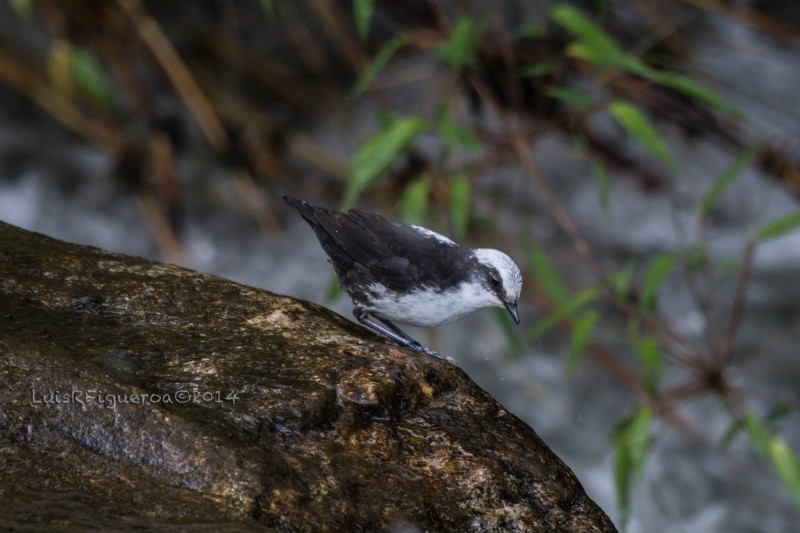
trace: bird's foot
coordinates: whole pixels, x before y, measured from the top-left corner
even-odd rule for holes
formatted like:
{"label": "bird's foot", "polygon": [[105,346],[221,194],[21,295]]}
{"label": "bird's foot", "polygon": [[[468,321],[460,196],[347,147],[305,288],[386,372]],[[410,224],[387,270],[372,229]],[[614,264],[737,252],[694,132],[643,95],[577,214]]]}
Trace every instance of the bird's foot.
{"label": "bird's foot", "polygon": [[455,359],[451,357],[442,355],[435,351],[423,346],[419,342],[415,342],[407,347],[413,350],[424,353],[435,358],[439,359],[455,364]]}
{"label": "bird's foot", "polygon": [[454,357],[444,356],[435,351],[428,348],[415,341],[406,344],[402,344],[392,339],[387,339],[387,343],[399,347],[409,349],[416,352],[423,353],[429,356],[455,364],[456,362]]}

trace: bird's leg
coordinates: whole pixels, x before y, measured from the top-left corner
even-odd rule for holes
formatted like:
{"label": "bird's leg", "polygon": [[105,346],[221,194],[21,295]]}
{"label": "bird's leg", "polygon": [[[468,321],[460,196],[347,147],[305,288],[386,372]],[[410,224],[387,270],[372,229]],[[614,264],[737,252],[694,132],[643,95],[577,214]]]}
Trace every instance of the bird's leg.
{"label": "bird's leg", "polygon": [[453,358],[444,357],[438,353],[423,346],[417,341],[410,337],[391,322],[378,317],[374,317],[377,322],[364,310],[358,307],[354,309],[354,315],[360,323],[371,328],[385,336],[388,340],[392,341],[400,346],[438,358],[454,362]]}

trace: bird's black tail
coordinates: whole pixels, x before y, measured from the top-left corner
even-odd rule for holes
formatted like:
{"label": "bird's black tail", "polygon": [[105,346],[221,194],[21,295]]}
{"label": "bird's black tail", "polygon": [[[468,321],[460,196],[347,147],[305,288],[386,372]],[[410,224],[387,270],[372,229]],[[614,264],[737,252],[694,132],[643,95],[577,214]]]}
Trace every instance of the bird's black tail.
{"label": "bird's black tail", "polygon": [[302,200],[297,199],[287,195],[282,197],[284,202],[295,210],[305,218],[310,221],[316,218],[314,214],[316,207]]}

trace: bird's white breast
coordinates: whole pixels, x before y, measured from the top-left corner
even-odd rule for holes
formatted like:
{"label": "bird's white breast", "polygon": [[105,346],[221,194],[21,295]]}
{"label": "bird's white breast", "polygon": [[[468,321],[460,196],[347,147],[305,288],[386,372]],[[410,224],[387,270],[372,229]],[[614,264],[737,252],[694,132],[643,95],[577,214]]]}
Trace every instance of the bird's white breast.
{"label": "bird's white breast", "polygon": [[460,319],[480,309],[502,305],[495,295],[488,291],[481,284],[473,282],[469,283],[465,282],[441,292],[428,287],[411,293],[398,293],[378,284],[369,286],[371,298],[365,309],[376,316],[394,322],[422,327],[443,325]]}

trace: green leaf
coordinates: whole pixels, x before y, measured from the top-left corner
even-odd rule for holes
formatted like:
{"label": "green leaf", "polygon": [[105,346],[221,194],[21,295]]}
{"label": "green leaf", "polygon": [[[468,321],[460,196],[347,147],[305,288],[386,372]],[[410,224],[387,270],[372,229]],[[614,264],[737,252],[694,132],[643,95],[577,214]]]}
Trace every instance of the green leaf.
{"label": "green leaf", "polygon": [[648,337],[637,344],[636,353],[643,366],[644,377],[651,393],[656,392],[656,380],[665,374],[665,369],[664,362],[657,343],[655,339]]}
{"label": "green leaf", "polygon": [[800,466],[794,454],[785,442],[777,437],[773,437],[767,444],[767,454],[785,487],[795,501],[796,505],[800,505]]}
{"label": "green leaf", "polygon": [[513,35],[514,39],[531,38],[536,38],[541,36],[545,34],[546,30],[542,25],[538,24],[526,24],[514,30]]}
{"label": "green leaf", "polygon": [[684,267],[683,270],[686,274],[692,274],[701,268],[707,258],[708,251],[705,245],[700,244],[690,247],[682,254]]}
{"label": "green leaf", "polygon": [[684,94],[700,102],[708,104],[736,118],[741,118],[742,114],[737,108],[724,99],[686,77],[674,72],[662,72],[652,72],[647,76],[654,82],[671,88]]}
{"label": "green leaf", "polygon": [[355,16],[357,32],[362,42],[365,41],[368,35],[370,22],[374,11],[374,0],[354,0],[354,16]]}
{"label": "green leaf", "polygon": [[617,100],[608,105],[611,113],[628,133],[640,141],[650,152],[664,163],[668,167],[672,170],[677,170],[677,163],[661,136],[646,116],[635,106],[628,102]]}
{"label": "green leaf", "polygon": [[328,288],[326,292],[324,300],[326,304],[330,305],[343,295],[343,293],[341,289],[338,281],[335,275],[331,277]]}
{"label": "green leaf", "polygon": [[733,441],[742,431],[744,427],[744,423],[740,420],[734,420],[725,432],[720,440],[718,447],[722,451],[727,450]]}
{"label": "green leaf", "polygon": [[10,3],[12,8],[16,11],[17,15],[26,20],[32,20],[35,14],[35,6],[33,0],[11,0]]}
{"label": "green leaf", "polygon": [[614,462],[615,485],[617,493],[621,519],[623,530],[629,517],[631,489],[638,476],[642,473],[646,458],[653,415],[652,411],[646,407],[641,407],[625,422],[617,429],[614,439],[616,447]]}
{"label": "green leaf", "polygon": [[387,129],[372,136],[359,147],[352,159],[352,172],[345,195],[342,209],[349,209],[355,204],[359,195],[385,172],[401,153],[403,153],[416,136],[424,130],[425,122],[421,119],[414,117],[392,118]]}
{"label": "green leaf", "polygon": [[800,211],[797,211],[774,220],[759,230],[754,237],[754,242],[762,242],[782,236],[800,226]]}
{"label": "green leaf", "polygon": [[461,17],[455,25],[452,31],[449,42],[442,45],[437,49],[437,55],[444,60],[451,64],[459,74],[464,68],[477,65],[477,57],[476,52],[480,37],[477,26],[473,20],[469,17]]}
{"label": "green leaf", "polygon": [[612,66],[634,74],[646,75],[649,69],[637,58],[627,53],[601,28],[573,7],[562,4],[557,6],[550,11],[550,17],[557,23],[578,37],[580,43],[575,43],[567,48],[567,53],[572,56],[587,60],[600,66]]}
{"label": "green leaf", "polygon": [[430,186],[429,180],[424,176],[417,179],[406,188],[401,201],[401,216],[404,222],[410,224],[418,224],[422,219],[428,207]]}
{"label": "green leaf", "polygon": [[457,237],[462,237],[466,234],[469,222],[470,212],[471,183],[468,175],[462,174],[453,181],[450,190],[450,206],[452,219],[455,233]]}
{"label": "green leaf", "polygon": [[744,425],[752,442],[754,450],[762,458],[766,458],[769,442],[771,437],[768,430],[754,413],[748,411],[743,418]]}
{"label": "green leaf", "polygon": [[496,321],[505,338],[508,347],[507,354],[513,357],[519,355],[524,347],[524,340],[520,337],[518,328],[510,318],[508,312],[504,309],[494,307],[492,311]]}
{"label": "green leaf", "polygon": [[410,37],[406,34],[398,34],[385,44],[359,77],[349,95],[350,99],[357,99],[363,94],[378,74],[385,66],[398,50],[408,44]]}
{"label": "green leaf", "polygon": [[761,458],[769,459],[785,487],[798,505],[800,505],[800,466],[794,454],[785,442],[772,434],[755,414],[748,411],[743,418],[744,425],[747,429],[755,451]]}
{"label": "green leaf", "polygon": [[611,208],[611,203],[610,182],[606,166],[600,162],[592,160],[592,167],[596,180],[600,204],[603,210],[606,215],[610,214]]}
{"label": "green leaf", "polygon": [[536,77],[551,73],[554,71],[554,67],[552,63],[548,62],[538,62],[526,65],[525,65],[520,69],[519,74],[522,77]]}
{"label": "green leaf", "polygon": [[630,293],[630,289],[633,279],[636,265],[634,261],[630,261],[621,269],[612,275],[611,280],[612,286],[614,290],[614,295],[621,300],[626,300]]}
{"label": "green leaf", "polygon": [[570,299],[565,304],[557,306],[556,310],[543,319],[539,321],[532,327],[526,330],[524,337],[525,342],[533,340],[557,325],[566,318],[575,316],[583,307],[597,298],[600,292],[597,288],[589,288],[578,292]]}
{"label": "green leaf", "polygon": [[653,261],[646,275],[643,283],[641,300],[643,309],[654,310],[656,307],[658,294],[662,285],[670,272],[674,267],[677,261],[677,256],[673,254],[662,254]]}
{"label": "green leaf", "polygon": [[550,17],[557,23],[575,35],[589,48],[594,51],[597,56],[609,58],[620,56],[626,54],[610,36],[602,29],[576,9],[570,6],[563,4],[559,4],[550,11]]}
{"label": "green leaf", "polygon": [[562,101],[578,110],[587,110],[592,104],[591,99],[583,92],[562,87],[552,87],[546,91],[546,94],[551,97]]}
{"label": "green leaf", "polygon": [[557,270],[548,257],[544,252],[534,246],[529,253],[528,257],[530,266],[539,286],[544,290],[548,297],[560,306],[565,306],[571,298],[571,292],[567,287]]}
{"label": "green leaf", "polygon": [[267,19],[271,21],[275,19],[275,15],[274,4],[272,0],[259,0],[262,11]]}
{"label": "green leaf", "polygon": [[112,86],[106,73],[102,66],[91,51],[86,49],[74,48],[69,58],[69,67],[71,75],[76,85],[86,92],[92,99],[108,107],[112,106],[113,98],[113,93]]}
{"label": "green leaf", "polygon": [[753,147],[740,156],[717,177],[701,200],[698,209],[698,213],[701,218],[706,218],[719,197],[732,182],[753,159],[759,151],[757,147]]}
{"label": "green leaf", "polygon": [[769,411],[764,418],[769,422],[775,422],[783,418],[792,413],[793,409],[790,405],[782,403],[774,406]]}
{"label": "green leaf", "polygon": [[480,143],[473,133],[471,129],[457,124],[449,120],[442,120],[438,125],[438,132],[450,145],[457,146],[461,146],[474,151],[480,149]]}
{"label": "green leaf", "polygon": [[600,315],[597,311],[591,310],[582,315],[576,320],[569,345],[567,359],[567,368],[568,372],[573,372],[578,362],[583,355],[587,345],[590,340],[592,331]]}

